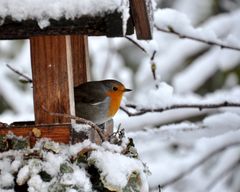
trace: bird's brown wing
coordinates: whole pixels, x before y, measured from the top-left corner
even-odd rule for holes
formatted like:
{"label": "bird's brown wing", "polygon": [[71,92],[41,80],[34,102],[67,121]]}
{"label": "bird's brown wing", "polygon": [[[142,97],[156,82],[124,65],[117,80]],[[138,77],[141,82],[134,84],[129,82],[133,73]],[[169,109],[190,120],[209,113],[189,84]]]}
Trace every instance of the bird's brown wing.
{"label": "bird's brown wing", "polygon": [[94,84],[90,82],[89,83],[85,83],[80,85],[79,86],[74,88],[75,102],[81,102],[91,104],[93,105],[96,104],[103,102],[105,98],[104,94],[102,94],[101,85],[96,84],[96,83]]}

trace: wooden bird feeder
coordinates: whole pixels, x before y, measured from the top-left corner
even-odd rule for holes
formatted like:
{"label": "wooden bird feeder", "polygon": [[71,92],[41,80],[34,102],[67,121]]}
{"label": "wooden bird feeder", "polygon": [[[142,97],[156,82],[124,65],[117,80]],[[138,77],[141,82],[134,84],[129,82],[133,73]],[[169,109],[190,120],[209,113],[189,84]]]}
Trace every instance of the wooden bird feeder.
{"label": "wooden bird feeder", "polygon": [[[117,10],[112,13],[107,12],[98,16],[85,16],[71,20],[63,18],[59,20],[50,19],[50,25],[42,29],[38,26],[37,21],[31,19],[23,21],[12,20],[11,16],[6,18],[4,22],[0,27],[0,39],[4,40],[21,39],[30,39],[31,59],[33,86],[33,93],[35,122],[26,122],[14,123],[10,125],[0,125],[0,135],[6,135],[10,131],[18,136],[25,136],[47,137],[55,141],[65,143],[81,141],[83,136],[77,137],[72,128],[73,120],[62,116],[54,116],[45,111],[63,114],[75,115],[74,92],[74,87],[82,83],[87,81],[88,51],[87,40],[87,36],[96,36],[119,37],[124,36],[123,31],[123,23],[122,16]],[[130,16],[127,22],[126,35],[134,34],[134,28],[135,28],[138,39],[152,39],[152,27],[151,23],[152,15],[151,0],[130,0]],[[36,136],[33,130],[39,130],[40,134]],[[93,136],[92,140],[96,142],[97,137]],[[110,133],[112,128],[110,125]]]}

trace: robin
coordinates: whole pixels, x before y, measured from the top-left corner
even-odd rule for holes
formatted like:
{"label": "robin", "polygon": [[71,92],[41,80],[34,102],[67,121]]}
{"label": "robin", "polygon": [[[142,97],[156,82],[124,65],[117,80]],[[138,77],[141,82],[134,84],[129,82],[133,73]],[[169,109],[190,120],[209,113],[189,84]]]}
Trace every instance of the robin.
{"label": "robin", "polygon": [[74,91],[75,97],[75,103],[76,115],[83,118],[91,121],[98,125],[102,124],[111,119],[119,109],[123,94],[127,92],[131,91],[131,89],[127,89],[123,84],[115,80],[103,80],[101,81],[93,81],[84,83],[76,87]]}

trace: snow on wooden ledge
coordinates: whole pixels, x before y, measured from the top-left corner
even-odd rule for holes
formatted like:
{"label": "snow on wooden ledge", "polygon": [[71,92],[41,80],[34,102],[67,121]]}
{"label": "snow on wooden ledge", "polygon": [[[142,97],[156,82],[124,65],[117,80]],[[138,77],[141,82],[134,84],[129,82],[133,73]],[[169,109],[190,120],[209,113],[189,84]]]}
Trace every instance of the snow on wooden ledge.
{"label": "snow on wooden ledge", "polygon": [[122,36],[126,34],[132,34],[134,29],[129,29],[130,23],[128,22],[129,18],[129,4],[128,0],[74,0],[33,0],[35,1],[24,0],[20,1],[16,0],[1,0],[0,9],[0,39],[10,39],[27,38],[31,35],[44,34],[59,34],[59,30],[63,34],[80,34],[97,35],[118,36]]}

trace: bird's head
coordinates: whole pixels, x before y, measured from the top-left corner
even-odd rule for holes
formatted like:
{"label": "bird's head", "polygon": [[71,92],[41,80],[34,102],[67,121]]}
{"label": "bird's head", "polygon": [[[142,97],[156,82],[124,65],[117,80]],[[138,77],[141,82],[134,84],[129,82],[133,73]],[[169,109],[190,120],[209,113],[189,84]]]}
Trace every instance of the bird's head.
{"label": "bird's head", "polygon": [[106,95],[110,97],[110,103],[109,116],[113,116],[117,111],[119,109],[123,94],[126,92],[128,92],[132,91],[131,89],[127,89],[123,84],[115,80],[104,80],[102,82],[104,86],[106,91]]}
{"label": "bird's head", "polygon": [[130,89],[125,88],[125,86],[121,83],[119,81],[113,80],[103,80],[102,82],[104,86],[107,93],[107,94],[122,95],[124,94],[122,93],[133,91]]}

